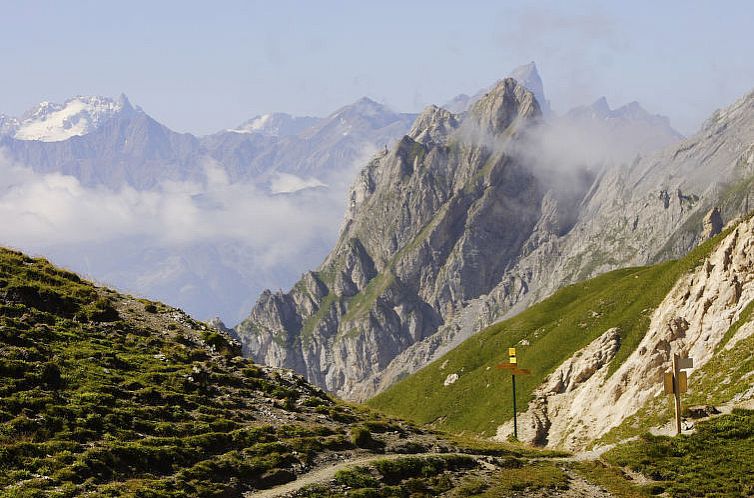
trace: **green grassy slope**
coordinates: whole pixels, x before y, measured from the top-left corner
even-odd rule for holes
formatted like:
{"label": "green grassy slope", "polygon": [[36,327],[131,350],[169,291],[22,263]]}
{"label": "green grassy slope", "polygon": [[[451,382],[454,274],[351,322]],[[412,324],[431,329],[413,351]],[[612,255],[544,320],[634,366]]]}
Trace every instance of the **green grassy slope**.
{"label": "green grassy slope", "polygon": [[[178,310],[97,287],[40,259],[32,259],[16,252],[0,249],[0,497],[55,496],[240,496],[246,490],[268,487],[292,479],[311,465],[353,453],[379,451],[408,444],[404,451],[427,451],[423,436],[411,427],[338,402],[293,374],[257,365],[239,356],[240,347],[226,336],[196,322]],[[427,445],[438,444],[435,437]]]}
{"label": "green grassy slope", "polygon": [[[698,266],[728,231],[701,245],[682,259],[647,267],[621,269],[562,289],[547,299],[512,318],[488,327],[436,361],[368,401],[368,405],[390,414],[453,431],[471,431],[485,435],[493,435],[496,427],[512,417],[511,383],[509,374],[494,367],[507,359],[507,347],[517,346],[519,366],[531,370],[531,375],[517,377],[518,409],[523,412],[532,392],[557,366],[611,327],[619,327],[622,345],[610,367],[613,372],[634,350],[646,331],[652,311],[662,300],[682,274]],[[448,386],[442,384],[451,373],[459,373],[458,381]],[[528,347],[520,345],[523,340],[529,341]]]}
{"label": "green grassy slope", "polygon": [[675,437],[644,435],[638,440],[618,446],[602,456],[607,462],[620,467],[628,467],[655,481],[655,495],[662,491],[673,497],[733,497],[754,496],[754,411],[736,410],[731,414],[722,416],[697,424],[697,433]]}

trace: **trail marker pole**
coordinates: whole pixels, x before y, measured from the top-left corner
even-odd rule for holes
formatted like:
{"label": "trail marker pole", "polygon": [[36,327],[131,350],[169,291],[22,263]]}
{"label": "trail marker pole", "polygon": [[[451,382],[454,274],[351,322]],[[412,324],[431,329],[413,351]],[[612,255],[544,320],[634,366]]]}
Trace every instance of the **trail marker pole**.
{"label": "trail marker pole", "polygon": [[516,348],[508,348],[509,362],[497,365],[497,369],[504,369],[511,370],[512,382],[513,406],[514,434],[514,438],[518,440],[517,423],[517,414],[516,391],[516,384],[515,379],[516,375],[526,375],[530,373],[530,371],[526,369],[519,369],[517,365]]}
{"label": "trail marker pole", "polygon": [[513,404],[513,408],[514,430],[514,437],[517,441],[518,438],[517,431],[517,416],[516,397],[516,393],[515,374],[512,373],[512,386]]}
{"label": "trail marker pole", "polygon": [[677,435],[680,435],[682,431],[681,406],[680,394],[687,392],[687,374],[682,370],[693,369],[693,358],[682,357],[674,353],[672,360],[672,368],[671,372],[665,372],[663,378],[664,388],[665,394],[674,394],[675,415]]}

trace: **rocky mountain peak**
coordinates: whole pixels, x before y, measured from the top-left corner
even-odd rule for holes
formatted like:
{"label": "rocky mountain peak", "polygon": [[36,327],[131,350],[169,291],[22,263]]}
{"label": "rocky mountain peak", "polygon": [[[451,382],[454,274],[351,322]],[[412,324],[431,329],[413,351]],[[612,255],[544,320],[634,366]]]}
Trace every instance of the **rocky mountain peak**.
{"label": "rocky mountain peak", "polygon": [[435,143],[441,143],[446,139],[450,132],[458,127],[459,121],[456,115],[445,109],[432,105],[426,108],[417,118],[408,134],[411,139],[422,144]]}
{"label": "rocky mountain peak", "polygon": [[528,89],[534,94],[542,112],[546,116],[551,113],[549,102],[546,98],[544,92],[542,80],[537,69],[536,64],[534,61],[520,66],[516,68],[510,73],[510,77],[515,79],[522,85]]}
{"label": "rocky mountain peak", "polygon": [[533,93],[513,78],[506,78],[471,106],[468,119],[471,123],[476,124],[481,131],[492,133],[496,135],[502,133],[518,120],[522,119],[539,117],[542,113],[538,103]]}
{"label": "rocky mountain peak", "polygon": [[97,96],[77,96],[67,100],[62,104],[44,101],[29,110],[16,120],[12,130],[14,137],[19,140],[38,140],[44,142],[53,142],[62,141],[72,137],[85,135],[97,129],[116,115],[134,110],[125,95],[121,94],[117,99]]}
{"label": "rocky mountain peak", "polygon": [[[544,116],[548,116],[551,112],[549,102],[546,98],[544,92],[543,83],[537,69],[536,65],[533,61],[527,64],[519,66],[512,71],[508,77],[514,79],[521,85],[533,93],[541,111]],[[485,95],[491,93],[497,84],[492,87],[487,87],[470,96],[466,94],[460,94],[444,104],[442,107],[449,110],[454,113],[459,114],[465,112]]]}
{"label": "rocky mountain peak", "polygon": [[336,111],[333,115],[345,118],[352,117],[374,117],[386,114],[395,114],[392,110],[386,106],[367,97],[362,97],[351,104],[345,106]]}
{"label": "rocky mountain peak", "polygon": [[593,103],[592,103],[590,107],[593,112],[598,116],[607,117],[611,111],[610,107],[607,100],[605,96],[602,96]]}

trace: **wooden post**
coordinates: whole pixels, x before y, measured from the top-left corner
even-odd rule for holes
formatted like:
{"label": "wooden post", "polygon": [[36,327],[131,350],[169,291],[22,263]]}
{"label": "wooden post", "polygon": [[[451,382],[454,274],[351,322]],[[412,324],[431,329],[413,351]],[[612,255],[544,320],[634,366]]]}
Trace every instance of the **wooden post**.
{"label": "wooden post", "polygon": [[682,434],[681,405],[680,394],[687,391],[687,373],[683,370],[693,369],[693,358],[683,357],[674,353],[672,359],[672,367],[670,372],[666,372],[663,376],[664,390],[666,394],[672,394],[674,398],[675,412],[677,435]]}
{"label": "wooden post", "polygon": [[517,441],[518,438],[517,433],[517,418],[516,395],[516,391],[515,374],[512,374],[512,379],[513,401],[513,407],[514,429],[514,437]]}
{"label": "wooden post", "polygon": [[516,390],[516,374],[523,375],[530,374],[530,371],[526,369],[522,369],[518,368],[517,363],[516,348],[508,348],[509,360],[508,362],[497,365],[497,369],[502,369],[511,370],[512,380],[513,404],[514,439],[518,439],[517,424],[517,413]]}
{"label": "wooden post", "polygon": [[675,412],[677,435],[680,435],[682,431],[681,408],[679,378],[680,371],[678,363],[679,355],[674,353],[672,361],[673,381],[673,389],[675,405]]}

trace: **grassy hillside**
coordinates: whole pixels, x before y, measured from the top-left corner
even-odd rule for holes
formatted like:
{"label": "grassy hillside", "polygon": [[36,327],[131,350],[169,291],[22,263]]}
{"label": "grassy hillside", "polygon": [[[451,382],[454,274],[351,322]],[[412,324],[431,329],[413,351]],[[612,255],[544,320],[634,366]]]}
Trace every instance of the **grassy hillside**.
{"label": "grassy hillside", "polygon": [[644,435],[638,440],[617,447],[604,455],[606,461],[619,467],[627,467],[655,481],[653,487],[656,494],[663,491],[674,497],[728,496],[733,497],[754,496],[754,411],[734,410],[732,414],[722,416],[697,424],[696,434],[675,437]]}
{"label": "grassy hillside", "polygon": [[250,360],[241,358],[239,344],[174,309],[96,287],[42,260],[0,248],[0,496],[14,497],[91,495],[160,497],[179,496],[240,496],[246,490],[263,488],[291,480],[314,465],[353,454],[390,451],[419,452],[438,447],[442,442],[411,427],[338,402],[292,373],[254,365]]}
{"label": "grassy hillside", "polygon": [[[494,367],[507,359],[507,347],[517,347],[519,366],[531,370],[531,375],[517,377],[518,409],[523,412],[533,390],[560,364],[609,328],[616,327],[620,330],[621,346],[610,367],[613,372],[634,350],[647,330],[652,311],[662,300],[682,274],[699,265],[728,231],[697,247],[683,259],[645,267],[621,269],[562,289],[547,299],[516,316],[485,329],[425,368],[401,381],[369,401],[369,405],[390,414],[453,431],[471,431],[485,435],[493,435],[496,427],[513,416],[510,374]],[[459,374],[458,381],[447,386],[443,385],[448,374]]]}

